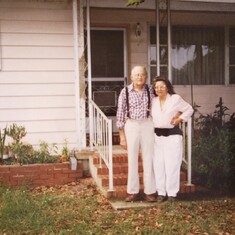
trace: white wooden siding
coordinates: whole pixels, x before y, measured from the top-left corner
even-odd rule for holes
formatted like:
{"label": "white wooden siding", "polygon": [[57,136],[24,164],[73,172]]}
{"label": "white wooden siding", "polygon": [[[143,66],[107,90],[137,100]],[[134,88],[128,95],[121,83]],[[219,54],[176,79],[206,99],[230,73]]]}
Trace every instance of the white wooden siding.
{"label": "white wooden siding", "polygon": [[22,71],[18,72],[14,72],[12,71],[8,72],[2,71],[0,75],[1,80],[0,81],[1,84],[52,84],[69,84],[74,83],[74,75],[72,71],[62,71],[58,72],[50,71],[52,72],[45,71],[41,71],[36,73],[34,72],[27,71],[27,73]]}
{"label": "white wooden siding", "polygon": [[73,67],[73,60],[67,59],[35,59],[31,58],[33,59],[3,59],[2,64],[2,70],[5,71],[59,71],[72,71]]}
{"label": "white wooden siding", "polygon": [[72,7],[67,1],[43,2],[45,1],[24,1],[4,0],[0,2],[0,19],[2,64],[0,74],[0,127],[2,128],[13,123],[17,123],[26,127],[27,135],[23,140],[29,142],[34,145],[38,145],[40,140],[44,140],[50,143],[56,143],[61,146],[64,142],[65,137],[69,141],[69,145],[74,147],[76,140],[76,125],[75,94],[73,66],[73,40]]}
{"label": "white wooden siding", "polygon": [[13,109],[16,111],[15,116],[17,119],[17,109],[27,109],[32,108],[30,109],[39,108],[45,108],[47,109],[55,107],[55,108],[66,107],[75,107],[75,101],[73,96],[36,96],[38,97],[29,96],[21,97],[16,95],[13,97],[1,97],[0,108],[3,109]]}
{"label": "white wooden siding", "polygon": [[39,59],[37,58],[43,59],[47,58],[52,59],[60,59],[58,58],[65,59],[72,59],[71,57],[73,54],[73,47],[60,47],[56,46],[52,47],[46,46],[16,46],[2,46],[2,58],[11,59],[18,57],[17,59]]}
{"label": "white wooden siding", "polygon": [[0,87],[0,92],[1,96],[6,97],[14,97],[16,96],[21,97],[34,96],[32,97],[49,96],[73,96],[74,94],[74,85],[72,84],[67,85],[61,84],[56,84],[57,89],[53,89],[55,88],[55,84],[20,84],[12,86],[11,84],[7,84],[5,85]]}
{"label": "white wooden siding", "polygon": [[32,34],[28,33],[21,34],[13,33],[6,33],[2,32],[1,35],[2,46],[26,46],[24,45],[30,46],[42,46],[40,47],[47,46],[57,47],[59,46],[64,47],[73,45],[73,37],[70,32],[70,34],[60,34],[56,33],[50,34],[44,34],[36,33]]}
{"label": "white wooden siding", "polygon": [[71,120],[75,119],[75,116],[74,107],[61,107],[55,108],[47,108],[48,110],[49,111],[45,112],[46,108],[30,108],[28,109],[24,108],[20,109],[20,107],[17,111],[17,119],[15,116],[15,110],[8,108],[5,109],[1,114],[0,121],[2,122],[11,123],[15,121],[20,122],[24,121],[26,122],[37,121],[37,122],[41,120],[44,121],[67,120]]}

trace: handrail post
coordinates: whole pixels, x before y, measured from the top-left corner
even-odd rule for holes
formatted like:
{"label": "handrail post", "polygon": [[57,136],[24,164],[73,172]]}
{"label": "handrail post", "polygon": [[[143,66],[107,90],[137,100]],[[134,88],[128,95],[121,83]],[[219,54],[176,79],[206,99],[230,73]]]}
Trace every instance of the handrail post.
{"label": "handrail post", "polygon": [[112,120],[109,120],[108,123],[108,133],[109,131],[108,135],[109,137],[108,144],[109,142],[108,146],[109,150],[108,149],[109,161],[109,191],[114,191],[113,186],[113,161],[112,157],[113,159],[112,148]]}
{"label": "handrail post", "polygon": [[187,185],[192,185],[191,181],[192,173],[192,164],[191,166],[192,162],[192,119],[190,118],[187,123],[187,143],[188,157],[187,161],[188,163],[188,168],[187,181]]}

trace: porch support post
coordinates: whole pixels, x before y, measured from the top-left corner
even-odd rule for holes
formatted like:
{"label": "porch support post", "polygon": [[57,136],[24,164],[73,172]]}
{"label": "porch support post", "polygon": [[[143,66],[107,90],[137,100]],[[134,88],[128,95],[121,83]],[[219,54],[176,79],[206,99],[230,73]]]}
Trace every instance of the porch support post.
{"label": "porch support post", "polygon": [[79,76],[80,78],[79,70],[79,66],[78,47],[78,25],[77,6],[77,0],[73,0],[73,26],[74,52],[74,67],[75,85],[75,89],[76,107],[76,143],[79,151],[81,151],[81,142],[80,144],[81,137],[80,121],[80,89]]}
{"label": "porch support post", "polygon": [[[89,100],[92,100],[92,93],[91,70],[91,49],[90,24],[90,1],[88,0],[86,5],[87,9],[87,54],[88,72],[88,96]],[[94,138],[93,140],[94,128],[94,115],[92,106],[90,102],[89,103],[89,132],[90,146],[90,150],[93,151],[93,144]]]}
{"label": "porch support post", "polygon": [[170,0],[167,0],[167,30],[168,38],[167,36],[168,40],[168,47],[167,45],[168,49],[168,80],[172,82],[172,55],[171,51],[172,53],[171,47],[172,49],[171,34],[171,21],[170,4]]}
{"label": "porch support post", "polygon": [[159,4],[159,0],[155,0],[156,10],[155,14],[156,24],[156,73],[158,77],[160,74],[160,39],[159,35],[160,29],[159,31],[160,23],[160,17]]}

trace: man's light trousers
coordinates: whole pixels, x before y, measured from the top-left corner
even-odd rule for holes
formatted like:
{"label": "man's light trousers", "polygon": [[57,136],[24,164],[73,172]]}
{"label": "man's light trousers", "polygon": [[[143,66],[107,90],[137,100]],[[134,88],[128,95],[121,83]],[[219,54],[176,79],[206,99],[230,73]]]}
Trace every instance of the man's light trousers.
{"label": "man's light trousers", "polygon": [[125,125],[125,133],[127,142],[128,160],[128,173],[127,194],[135,194],[139,193],[140,187],[139,177],[138,170],[138,158],[140,149],[141,147],[142,158],[143,164],[143,168],[144,194],[152,194],[156,192],[156,189],[153,172],[153,156],[154,134],[154,129],[152,119],[138,120],[134,120],[128,119]]}

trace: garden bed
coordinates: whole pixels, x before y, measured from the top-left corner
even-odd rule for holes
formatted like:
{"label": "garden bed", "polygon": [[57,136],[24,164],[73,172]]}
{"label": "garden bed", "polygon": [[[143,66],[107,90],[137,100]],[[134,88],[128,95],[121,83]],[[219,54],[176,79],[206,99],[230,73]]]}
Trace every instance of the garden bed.
{"label": "garden bed", "polygon": [[83,164],[78,161],[76,170],[71,170],[71,166],[70,162],[65,162],[63,163],[55,163],[43,164],[21,165],[4,165],[0,166],[0,184],[7,186],[18,186],[22,185],[33,186],[33,187],[38,186],[50,186],[61,185],[77,181],[78,179],[83,177]]}

